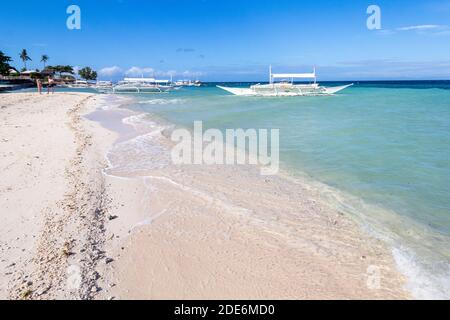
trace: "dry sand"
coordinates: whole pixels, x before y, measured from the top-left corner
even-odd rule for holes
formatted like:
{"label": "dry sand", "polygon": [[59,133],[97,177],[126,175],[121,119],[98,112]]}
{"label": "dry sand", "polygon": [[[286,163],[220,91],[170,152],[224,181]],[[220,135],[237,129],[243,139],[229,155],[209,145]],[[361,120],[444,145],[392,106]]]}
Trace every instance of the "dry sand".
{"label": "dry sand", "polygon": [[[123,158],[115,146],[109,154],[110,164],[104,157],[120,134],[101,127],[98,123],[79,117],[94,110],[103,97],[84,94],[56,94],[51,97],[16,93],[0,95],[0,298],[61,299],[367,299],[398,299],[410,297],[403,289],[404,279],[395,269],[391,254],[383,243],[364,234],[352,220],[329,205],[319,192],[299,182],[279,177],[261,177],[256,167],[173,166],[168,159],[171,142],[155,128],[151,135],[137,137],[150,146],[158,146],[158,156],[127,153]],[[106,128],[120,128],[123,142],[134,137],[132,128],[122,125],[122,119],[134,115],[129,110],[100,111],[96,116]],[[374,288],[370,285],[374,268],[380,272],[380,288]],[[121,164],[142,163],[146,165],[123,168]]]}
{"label": "dry sand", "polygon": [[94,270],[102,257],[101,251],[104,240],[103,224],[104,216],[103,208],[105,199],[102,169],[105,165],[104,148],[114,141],[115,135],[104,130],[97,132],[98,139],[92,136],[98,126],[81,120],[80,115],[95,109],[96,96],[84,94],[66,94],[44,95],[15,93],[0,95],[0,220],[0,299],[30,298],[35,299],[75,299],[92,297],[97,277]]}

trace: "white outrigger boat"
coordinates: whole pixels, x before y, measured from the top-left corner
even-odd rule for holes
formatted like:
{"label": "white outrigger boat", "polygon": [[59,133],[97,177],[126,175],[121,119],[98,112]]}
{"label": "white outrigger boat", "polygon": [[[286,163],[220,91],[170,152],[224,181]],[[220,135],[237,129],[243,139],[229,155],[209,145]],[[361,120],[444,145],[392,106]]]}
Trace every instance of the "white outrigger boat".
{"label": "white outrigger boat", "polygon": [[113,88],[113,83],[110,81],[97,81],[96,86],[95,84],[94,89],[98,91],[100,93],[108,93],[112,92]]}
{"label": "white outrigger boat", "polygon": [[[272,67],[270,67],[270,80],[269,84],[258,84],[254,85],[249,88],[234,88],[219,86],[217,87],[238,96],[309,96],[332,95],[345,89],[353,85],[354,84],[332,87],[321,87],[317,82],[316,70],[314,69],[313,73],[289,74],[272,74]],[[307,79],[314,80],[310,83],[306,84],[296,84],[293,79]],[[277,79],[284,79],[284,81],[276,82]]]}
{"label": "white outrigger boat", "polygon": [[69,88],[87,88],[91,87],[91,85],[88,81],[82,80],[77,80],[73,83],[66,86]]}
{"label": "white outrigger boat", "polygon": [[201,86],[201,82],[198,80],[194,81],[190,80],[179,80],[175,82],[176,87],[177,86],[184,87],[199,87]]}
{"label": "white outrigger boat", "polygon": [[175,89],[170,80],[157,80],[153,78],[126,78],[120,82],[112,88],[113,93],[164,93]]}

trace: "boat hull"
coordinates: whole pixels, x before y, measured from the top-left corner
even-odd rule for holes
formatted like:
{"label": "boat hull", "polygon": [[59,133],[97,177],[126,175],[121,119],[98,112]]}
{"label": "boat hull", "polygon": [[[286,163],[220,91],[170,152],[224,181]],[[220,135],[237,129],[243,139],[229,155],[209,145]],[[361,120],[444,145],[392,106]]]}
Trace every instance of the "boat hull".
{"label": "boat hull", "polygon": [[218,86],[217,87],[228,92],[238,96],[315,96],[332,95],[337,93],[353,85],[352,83],[348,85],[333,87],[307,86],[303,85],[293,86],[276,86],[266,85],[254,86],[250,88],[232,88],[228,87]]}
{"label": "boat hull", "polygon": [[125,87],[114,87],[112,91],[114,92],[112,93],[129,94],[147,94],[164,93],[173,90],[173,88],[172,87],[168,88],[162,87],[147,87],[131,86],[127,86]]}

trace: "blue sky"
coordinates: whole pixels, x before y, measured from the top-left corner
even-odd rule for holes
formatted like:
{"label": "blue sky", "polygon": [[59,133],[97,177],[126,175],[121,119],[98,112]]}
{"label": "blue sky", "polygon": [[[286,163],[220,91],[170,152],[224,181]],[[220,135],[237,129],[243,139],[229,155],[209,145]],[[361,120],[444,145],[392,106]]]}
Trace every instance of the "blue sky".
{"label": "blue sky", "polygon": [[[174,73],[175,78],[199,78],[206,81],[262,81],[267,79],[268,67],[271,63],[276,71],[309,71],[317,65],[320,80],[413,79],[450,79],[450,0],[396,0],[350,1],[320,0],[312,1],[290,0],[119,0],[50,0],[46,1],[24,0],[20,1],[2,1],[0,15],[0,49],[12,57],[17,68],[23,66],[18,56],[22,48],[26,48],[33,59],[29,68],[42,68],[39,57],[44,53],[50,56],[49,64],[69,64],[80,67],[91,66],[100,72],[102,79],[117,79],[126,75],[154,75],[163,79]],[[376,3],[381,9],[382,30],[369,30],[366,25],[367,7]],[[66,28],[67,7],[74,4],[81,8],[81,30],[70,30]]]}

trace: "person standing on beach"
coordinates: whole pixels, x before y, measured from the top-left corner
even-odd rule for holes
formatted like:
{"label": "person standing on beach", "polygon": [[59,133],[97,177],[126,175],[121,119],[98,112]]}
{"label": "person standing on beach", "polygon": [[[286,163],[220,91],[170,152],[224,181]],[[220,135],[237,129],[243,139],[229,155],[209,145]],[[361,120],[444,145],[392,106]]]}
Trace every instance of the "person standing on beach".
{"label": "person standing on beach", "polygon": [[42,81],[39,79],[36,80],[36,82],[39,95],[40,94],[42,94]]}
{"label": "person standing on beach", "polygon": [[51,77],[49,77],[48,80],[47,94],[50,94],[51,91],[53,95],[54,93],[54,89],[55,83],[53,78]]}

